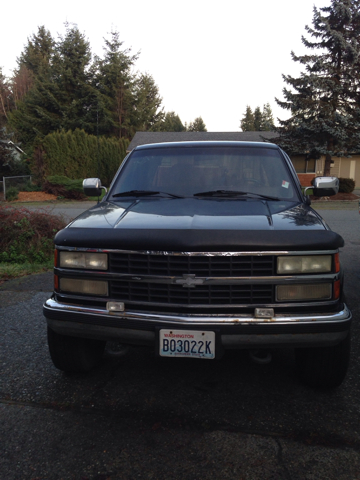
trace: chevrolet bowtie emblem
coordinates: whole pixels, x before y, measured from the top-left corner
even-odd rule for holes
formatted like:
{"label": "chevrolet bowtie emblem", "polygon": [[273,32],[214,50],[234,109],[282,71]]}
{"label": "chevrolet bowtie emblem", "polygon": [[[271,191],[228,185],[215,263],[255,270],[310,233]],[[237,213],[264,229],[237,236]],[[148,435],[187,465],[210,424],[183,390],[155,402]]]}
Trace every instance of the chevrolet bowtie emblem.
{"label": "chevrolet bowtie emblem", "polygon": [[183,285],[183,287],[188,288],[195,288],[195,285],[201,285],[205,282],[204,281],[203,279],[197,278],[196,279],[195,274],[183,274],[183,278],[181,279],[177,279],[174,283]]}

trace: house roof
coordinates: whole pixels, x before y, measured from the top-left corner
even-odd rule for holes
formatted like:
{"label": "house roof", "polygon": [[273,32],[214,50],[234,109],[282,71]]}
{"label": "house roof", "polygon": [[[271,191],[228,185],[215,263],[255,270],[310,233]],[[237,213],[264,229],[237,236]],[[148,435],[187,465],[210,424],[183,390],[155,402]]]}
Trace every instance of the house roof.
{"label": "house roof", "polygon": [[270,141],[278,135],[274,132],[263,131],[255,132],[150,132],[137,132],[133,138],[127,149],[128,153],[136,147],[140,145],[156,143],[171,142],[196,141],[236,141],[259,142]]}

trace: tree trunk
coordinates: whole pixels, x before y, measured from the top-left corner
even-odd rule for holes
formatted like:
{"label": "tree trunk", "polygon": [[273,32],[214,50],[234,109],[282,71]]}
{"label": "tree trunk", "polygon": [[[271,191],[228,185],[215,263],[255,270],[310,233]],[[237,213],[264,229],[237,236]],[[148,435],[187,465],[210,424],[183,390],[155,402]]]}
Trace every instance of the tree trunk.
{"label": "tree trunk", "polygon": [[3,111],[4,115],[5,115],[6,119],[8,119],[4,103],[2,97],[1,93],[0,95],[0,98]]}
{"label": "tree trunk", "polygon": [[324,176],[330,176],[331,160],[332,157],[331,156],[329,153],[327,153],[325,159],[324,172]]}
{"label": "tree trunk", "polygon": [[332,138],[328,140],[327,147],[327,153],[325,157],[324,174],[324,176],[330,176],[331,160],[332,158],[329,152],[332,151],[333,151],[333,140]]}

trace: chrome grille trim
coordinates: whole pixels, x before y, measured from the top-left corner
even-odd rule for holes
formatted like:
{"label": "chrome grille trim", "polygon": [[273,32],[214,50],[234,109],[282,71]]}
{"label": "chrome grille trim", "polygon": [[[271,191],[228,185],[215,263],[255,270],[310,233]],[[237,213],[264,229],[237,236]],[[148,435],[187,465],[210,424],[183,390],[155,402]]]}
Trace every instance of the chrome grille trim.
{"label": "chrome grille trim", "polygon": [[202,252],[156,251],[129,250],[115,249],[91,248],[87,247],[55,246],[58,250],[91,252],[108,253],[116,253],[135,254],[144,255],[189,256],[205,256],[210,257],[214,256],[218,257],[241,256],[263,256],[272,255],[276,256],[285,255],[319,255],[334,254],[339,252],[339,250],[316,250],[312,251],[308,250],[302,251],[292,251],[288,250],[278,251],[274,250],[264,251],[216,252]]}
{"label": "chrome grille trim", "polygon": [[271,255],[261,256],[256,255],[238,256],[218,256],[198,255],[194,256],[182,255],[151,255],[127,253],[109,253],[109,273],[116,273],[127,274],[137,276],[148,275],[160,277],[181,277],[184,275],[193,275],[204,278],[212,277],[261,277],[274,275],[276,271],[276,257]]}
{"label": "chrome grille trim", "polygon": [[146,305],[150,308],[155,306],[191,308],[239,308],[269,305],[279,305],[275,300],[275,285],[297,283],[322,283],[336,280],[340,274],[276,275],[277,257],[282,255],[321,254],[337,253],[336,251],[304,252],[265,251],[261,252],[168,252],[86,249],[62,247],[62,250],[96,251],[109,253],[109,269],[105,271],[88,271],[72,269],[55,268],[55,273],[61,276],[72,277],[95,277],[109,282],[109,298],[133,305]]}
{"label": "chrome grille trim", "polygon": [[255,304],[273,303],[274,291],[273,285],[200,285],[195,288],[184,288],[180,285],[166,284],[143,283],[120,281],[111,281],[109,285],[110,289],[110,297],[117,298],[125,302],[141,303],[171,305],[180,305],[191,306],[195,304],[206,306],[215,306],[241,304]]}

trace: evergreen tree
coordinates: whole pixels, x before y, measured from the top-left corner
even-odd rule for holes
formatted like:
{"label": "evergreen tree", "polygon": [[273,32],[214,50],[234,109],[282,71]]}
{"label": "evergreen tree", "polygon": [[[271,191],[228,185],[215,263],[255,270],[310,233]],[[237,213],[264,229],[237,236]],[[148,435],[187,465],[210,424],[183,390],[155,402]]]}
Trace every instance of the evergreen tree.
{"label": "evergreen tree", "polygon": [[77,128],[84,130],[87,134],[112,136],[128,139],[138,130],[159,130],[164,117],[159,90],[153,78],[148,74],[136,74],[131,71],[139,54],[132,55],[130,49],[123,49],[117,32],[111,33],[111,37],[105,40],[104,59],[96,58],[93,62],[90,46],[84,34],[79,31],[76,25],[66,24],[66,33],[54,42],[50,34],[44,27],[40,27],[38,33],[30,38],[18,60],[19,67],[12,81],[13,97],[16,107],[9,113],[1,105],[1,100],[4,96],[0,77],[0,123],[2,112],[6,112],[8,123],[17,134],[27,151],[31,153],[36,137],[41,138],[58,130],[73,131]]}
{"label": "evergreen tree", "polygon": [[360,54],[360,0],[331,0],[331,6],[318,9],[314,6],[313,28],[306,26],[306,31],[315,40],[311,41],[302,37],[303,44],[315,53],[297,57],[292,51],[292,59],[305,67],[305,71],[297,79],[288,75],[283,75],[284,80],[292,89],[284,88],[283,93],[286,101],[275,100],[281,107],[290,111],[291,117],[284,121],[280,121],[280,126],[277,130],[280,136],[277,142],[290,153],[301,153],[308,152],[314,159],[325,154],[325,176],[330,174],[331,156],[345,156],[360,151],[360,85],[359,62]]}
{"label": "evergreen tree", "polygon": [[120,41],[118,32],[113,31],[110,40],[104,38],[105,44],[104,50],[105,54],[103,59],[97,58],[95,63],[96,73],[94,81],[99,92],[105,107],[104,114],[107,119],[108,128],[108,133],[116,136],[120,138],[130,136],[131,122],[131,118],[135,105],[135,78],[131,70],[139,54],[131,55],[131,49],[122,49],[123,42]]}
{"label": "evergreen tree", "polygon": [[20,58],[20,69],[26,65],[32,65],[33,79],[32,85],[21,101],[17,102],[17,108],[10,114],[9,121],[12,128],[18,132],[20,138],[29,149],[38,135],[43,136],[60,129],[68,129],[83,128],[89,133],[96,133],[97,92],[91,85],[91,73],[90,69],[91,53],[89,44],[86,40],[84,34],[80,33],[77,27],[66,24],[66,35],[60,38],[53,48],[51,60],[45,61],[39,60],[38,65],[35,69],[36,62],[32,59],[46,58],[35,52],[31,41]]}
{"label": "evergreen tree", "polygon": [[35,139],[38,135],[43,136],[51,132],[62,128],[62,123],[64,119],[59,99],[60,95],[59,89],[57,84],[53,82],[49,73],[42,73],[35,78],[33,85],[21,101],[17,101],[17,108],[10,112],[9,117],[9,125],[17,134],[17,139],[23,143],[28,152],[29,152]]}
{"label": "evergreen tree", "polygon": [[135,83],[135,101],[134,118],[132,122],[133,134],[135,134],[136,130],[142,131],[146,131],[150,130],[155,131],[159,129],[160,124],[164,117],[164,113],[161,107],[162,99],[159,94],[159,90],[152,76],[148,74],[140,74]]}
{"label": "evergreen tree", "polygon": [[263,110],[261,111],[258,105],[253,112],[249,105],[247,106],[246,111],[243,118],[240,123],[240,127],[243,132],[248,131],[272,131],[275,129],[273,116],[271,108],[269,102],[263,106]]}
{"label": "evergreen tree", "polygon": [[256,107],[254,111],[254,131],[259,131],[261,130],[262,122],[262,114],[260,108],[261,107]]}
{"label": "evergreen tree", "polygon": [[197,117],[192,123],[191,121],[188,127],[187,126],[187,131],[194,132],[207,132],[206,126],[202,118],[203,117]]}
{"label": "evergreen tree", "polygon": [[240,122],[240,128],[241,128],[243,132],[251,131],[255,131],[254,119],[254,115],[250,106],[246,106],[246,111],[241,121]]}
{"label": "evergreen tree", "polygon": [[34,81],[34,74],[23,64],[21,64],[18,69],[15,70],[13,75],[11,79],[11,91],[13,100],[13,104],[22,99],[26,95],[33,85]]}
{"label": "evergreen tree", "polygon": [[77,26],[66,23],[66,32],[65,36],[60,38],[56,45],[52,68],[52,78],[57,87],[57,98],[61,108],[61,114],[63,118],[60,126],[66,130],[84,129],[87,133],[95,133],[95,119],[93,114],[95,110],[94,106],[95,104],[97,109],[97,96],[96,91],[91,85],[91,77],[92,73],[90,69],[92,56],[89,42],[86,39],[84,34],[80,32]]}
{"label": "evergreen tree", "polygon": [[50,33],[43,25],[38,30],[37,34],[33,34],[32,37],[28,38],[28,42],[20,56],[17,60],[18,67],[14,72],[12,79],[12,91],[15,103],[25,96],[32,86],[36,77],[35,76],[48,74],[54,51],[55,42]]}
{"label": "evergreen tree", "polygon": [[[8,117],[8,113],[12,105],[13,101],[11,90],[9,83],[5,76],[3,74],[0,66],[0,133],[2,128],[6,125]],[[0,139],[1,141],[1,136]]]}
{"label": "evergreen tree", "polygon": [[50,33],[44,26],[40,26],[38,30],[37,34],[33,34],[31,38],[28,38],[28,42],[20,56],[17,60],[19,68],[26,67],[34,75],[38,75],[43,69],[48,69],[54,52],[55,42]]}
{"label": "evergreen tree", "polygon": [[178,132],[185,131],[186,129],[181,120],[179,116],[173,111],[171,112],[167,112],[165,115],[163,120],[159,126],[159,131],[170,132]]}
{"label": "evergreen tree", "polygon": [[260,131],[274,131],[275,129],[274,120],[271,108],[269,103],[268,103],[263,106],[263,110],[261,116]]}
{"label": "evergreen tree", "polygon": [[11,175],[12,152],[12,151],[8,143],[8,138],[6,134],[4,127],[3,129],[0,129],[0,178],[2,179],[3,176],[7,176]]}

